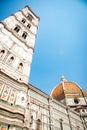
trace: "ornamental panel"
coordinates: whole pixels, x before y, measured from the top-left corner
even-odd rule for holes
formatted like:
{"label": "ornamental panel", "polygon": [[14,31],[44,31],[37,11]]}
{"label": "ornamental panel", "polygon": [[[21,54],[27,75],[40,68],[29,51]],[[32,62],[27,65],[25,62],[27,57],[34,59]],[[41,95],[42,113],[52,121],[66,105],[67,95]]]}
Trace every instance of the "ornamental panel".
{"label": "ornamental panel", "polygon": [[1,82],[0,84],[0,95],[1,93],[3,88],[3,84]]}
{"label": "ornamental panel", "polygon": [[17,92],[15,89],[11,89],[11,91],[8,101],[9,102],[12,104],[14,104]]}
{"label": "ornamental panel", "polygon": [[5,100],[6,102],[7,100],[9,95],[10,89],[10,88],[11,87],[5,86],[1,96],[1,99]]}
{"label": "ornamental panel", "polygon": [[17,94],[16,103],[14,104],[19,105],[25,107],[26,107],[26,103],[27,99],[26,94],[21,91],[22,92],[18,92]]}

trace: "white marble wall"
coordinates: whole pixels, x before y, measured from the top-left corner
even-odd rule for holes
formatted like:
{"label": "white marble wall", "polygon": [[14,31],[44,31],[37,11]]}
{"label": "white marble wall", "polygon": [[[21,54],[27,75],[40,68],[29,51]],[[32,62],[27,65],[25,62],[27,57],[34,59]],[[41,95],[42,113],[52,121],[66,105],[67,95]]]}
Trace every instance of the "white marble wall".
{"label": "white marble wall", "polygon": [[[1,67],[4,71],[6,73],[10,76],[14,78],[19,80],[21,82],[27,82],[28,84],[29,74],[30,76],[30,71],[32,60],[32,59],[34,48],[35,39],[37,30],[38,22],[39,19],[36,17],[28,7],[27,7],[22,10],[18,12],[11,16],[2,21],[4,22],[0,23],[0,51],[5,50],[5,54],[2,61],[1,59],[0,62],[0,69]],[[29,21],[26,16],[29,12],[33,17],[32,21]],[[12,64],[8,64],[8,62],[10,57],[14,57],[14,62]],[[20,26],[20,30],[17,32],[13,29],[18,25]],[[27,33],[27,37],[24,39],[22,36],[22,35],[25,31]],[[24,18],[27,21],[24,23],[22,23],[22,19]],[[22,68],[21,66],[18,70],[20,62],[21,64],[22,62]],[[31,26],[29,29],[27,26],[29,23]],[[3,66],[3,62],[5,63]]]}

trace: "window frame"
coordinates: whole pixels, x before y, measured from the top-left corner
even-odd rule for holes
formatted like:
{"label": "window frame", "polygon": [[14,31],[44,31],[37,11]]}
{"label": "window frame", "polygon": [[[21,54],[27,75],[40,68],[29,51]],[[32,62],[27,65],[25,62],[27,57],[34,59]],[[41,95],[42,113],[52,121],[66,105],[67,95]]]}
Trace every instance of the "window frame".
{"label": "window frame", "polygon": [[25,21],[27,20],[23,18],[21,21],[23,23],[27,22]]}
{"label": "window frame", "polygon": [[22,38],[26,39],[28,34],[26,33],[28,32],[23,32],[22,37]]}
{"label": "window frame", "polygon": [[20,30],[22,28],[18,25],[16,25],[14,29],[15,32],[16,30],[17,34]]}

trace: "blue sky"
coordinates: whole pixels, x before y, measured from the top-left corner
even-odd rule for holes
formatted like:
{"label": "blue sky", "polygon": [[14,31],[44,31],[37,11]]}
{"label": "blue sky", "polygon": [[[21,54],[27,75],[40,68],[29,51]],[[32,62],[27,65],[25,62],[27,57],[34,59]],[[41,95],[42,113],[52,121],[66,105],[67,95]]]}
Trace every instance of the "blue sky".
{"label": "blue sky", "polygon": [[68,81],[73,81],[75,82],[84,89],[87,90],[87,62],[86,58],[87,54],[87,6],[87,0],[42,0],[44,1],[38,0],[0,0],[0,21],[1,21],[10,15],[14,13],[23,8],[24,8],[25,5],[29,5],[31,8],[40,18],[39,26],[35,43],[35,52],[34,52],[32,65],[30,77],[30,83],[37,87],[43,91],[49,94],[51,93],[51,91],[55,86],[56,85],[60,83],[60,79],[62,75],[64,75]]}

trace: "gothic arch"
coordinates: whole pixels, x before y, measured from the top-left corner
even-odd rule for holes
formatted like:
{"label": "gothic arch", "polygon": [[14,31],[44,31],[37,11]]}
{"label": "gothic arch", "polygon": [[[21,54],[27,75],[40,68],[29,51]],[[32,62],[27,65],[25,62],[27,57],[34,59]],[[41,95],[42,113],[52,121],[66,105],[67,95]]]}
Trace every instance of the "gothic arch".
{"label": "gothic arch", "polygon": [[11,53],[8,57],[7,62],[6,60],[7,64],[12,65],[14,63],[15,59],[15,58]]}
{"label": "gothic arch", "polygon": [[21,61],[18,65],[18,69],[17,67],[18,71],[23,72],[23,70],[24,66],[22,62]]}

